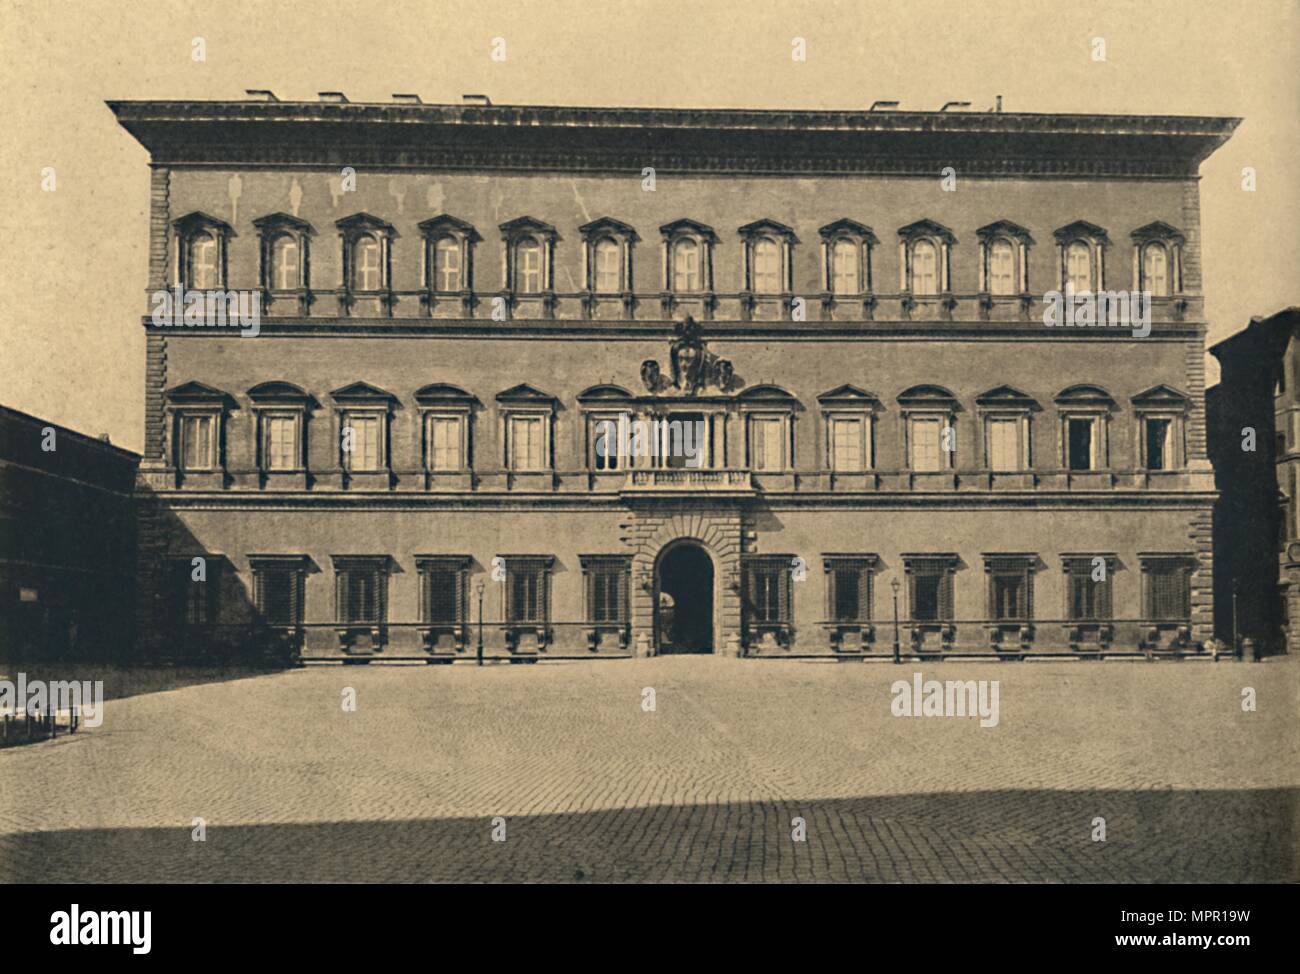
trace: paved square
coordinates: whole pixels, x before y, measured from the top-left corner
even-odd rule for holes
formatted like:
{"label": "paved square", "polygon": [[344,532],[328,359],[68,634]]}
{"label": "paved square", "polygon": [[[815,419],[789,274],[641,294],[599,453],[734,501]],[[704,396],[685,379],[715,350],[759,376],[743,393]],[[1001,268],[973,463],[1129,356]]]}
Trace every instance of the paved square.
{"label": "paved square", "polygon": [[[672,657],[657,659],[520,666],[320,667],[128,695],[110,679],[104,724],[74,737],[0,751],[0,876],[7,881],[899,881],[1244,882],[1296,880],[1300,658],[1253,664],[1080,662],[1014,663],[841,664]],[[890,683],[919,671],[927,678],[1000,680],[1000,722],[987,729],[971,718],[892,717]],[[1242,712],[1242,687],[1256,689],[1258,712]],[[492,842],[492,818],[505,818],[506,841]],[[341,708],[344,687],[357,690],[356,712]],[[192,841],[194,818],[206,821],[206,842]],[[795,817],[806,822],[806,842],[791,840]],[[1105,818],[1106,841],[1091,840],[1097,817]],[[642,710],[645,687],[654,687],[656,710]]]}

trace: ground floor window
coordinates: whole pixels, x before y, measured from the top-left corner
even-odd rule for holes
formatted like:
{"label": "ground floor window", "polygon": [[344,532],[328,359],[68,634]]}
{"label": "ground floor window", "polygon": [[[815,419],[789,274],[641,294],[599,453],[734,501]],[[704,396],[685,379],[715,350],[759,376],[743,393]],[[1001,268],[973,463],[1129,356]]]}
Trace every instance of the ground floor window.
{"label": "ground floor window", "polygon": [[985,566],[988,579],[988,617],[995,622],[1025,622],[1033,617],[1032,599],[1033,579],[1036,556],[1027,554],[999,555],[985,556]]}
{"label": "ground floor window", "polygon": [[743,589],[745,594],[743,607],[747,621],[752,624],[789,624],[792,616],[790,577],[793,556],[753,556],[745,560]]}
{"label": "ground floor window", "polygon": [[525,556],[505,556],[506,574],[506,621],[510,623],[544,623],[550,620],[550,572],[553,560],[549,557]]}
{"label": "ground floor window", "polygon": [[276,556],[268,557],[250,556],[254,580],[254,601],[259,617],[270,625],[280,627],[291,627],[300,625],[303,621],[304,581],[306,558],[302,556]]}
{"label": "ground floor window", "polygon": [[628,593],[631,564],[629,556],[581,556],[585,581],[587,622],[597,624],[622,624],[629,620]]}
{"label": "ground floor window", "polygon": [[1190,619],[1190,576],[1196,562],[1189,556],[1181,555],[1140,555],[1144,580],[1144,602],[1146,619],[1157,622],[1182,622]]}
{"label": "ground floor window", "polygon": [[471,560],[469,556],[451,555],[445,556],[426,555],[415,557],[420,576],[420,597],[419,616],[421,622],[439,625],[455,625],[465,622],[468,573]]}
{"label": "ground floor window", "polygon": [[1064,555],[1064,569],[1066,577],[1066,618],[1073,622],[1108,621],[1113,617],[1113,573],[1117,562],[1113,555],[1081,555]]}
{"label": "ground floor window", "polygon": [[388,613],[387,588],[389,563],[387,556],[338,556],[334,558],[336,574],[336,617],[339,622],[351,625],[376,625],[386,622]]}
{"label": "ground floor window", "polygon": [[829,619],[833,622],[855,624],[869,622],[872,617],[872,589],[873,573],[877,562],[876,555],[828,555],[823,558],[828,588]]}
{"label": "ground floor window", "polygon": [[208,555],[176,559],[169,566],[171,596],[169,606],[171,620],[174,625],[189,626],[204,626],[217,623],[220,611],[220,579],[222,559]]}
{"label": "ground floor window", "polygon": [[904,567],[907,577],[909,619],[914,622],[929,623],[951,622],[953,618],[953,581],[959,557],[954,554],[923,555],[903,555]]}

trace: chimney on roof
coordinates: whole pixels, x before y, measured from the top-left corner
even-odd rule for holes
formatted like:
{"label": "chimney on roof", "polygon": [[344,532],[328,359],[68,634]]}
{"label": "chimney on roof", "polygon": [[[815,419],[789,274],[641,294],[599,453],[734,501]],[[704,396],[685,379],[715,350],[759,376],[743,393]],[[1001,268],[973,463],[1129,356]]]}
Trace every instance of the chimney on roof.
{"label": "chimney on roof", "polygon": [[492,102],[488,96],[483,94],[462,94],[462,103],[469,105],[491,106]]}
{"label": "chimney on roof", "polygon": [[340,92],[326,91],[328,92],[319,92],[318,95],[321,101],[337,103],[348,103],[348,99],[344,93]]}
{"label": "chimney on roof", "polygon": [[391,97],[395,102],[405,104],[422,104],[422,100],[418,94],[406,93],[393,93]]}
{"label": "chimney on roof", "polygon": [[876,100],[870,107],[869,111],[886,110],[894,110],[898,108],[900,101]]}
{"label": "chimney on roof", "polygon": [[252,99],[269,102],[278,102],[279,100],[273,91],[266,89],[246,89],[245,93]]}
{"label": "chimney on roof", "polygon": [[949,108],[968,108],[971,106],[971,102],[967,101],[948,101],[938,110],[942,113],[948,111]]}

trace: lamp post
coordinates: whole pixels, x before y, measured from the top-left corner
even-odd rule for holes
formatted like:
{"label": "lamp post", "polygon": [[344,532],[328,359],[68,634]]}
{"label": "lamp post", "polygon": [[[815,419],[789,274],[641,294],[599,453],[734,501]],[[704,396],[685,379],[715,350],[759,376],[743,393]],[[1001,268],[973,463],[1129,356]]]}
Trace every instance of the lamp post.
{"label": "lamp post", "polygon": [[898,596],[900,588],[900,582],[896,577],[891,580],[890,586],[892,591],[893,597],[894,636],[893,643],[893,662],[898,665],[901,662],[900,653],[900,640],[898,606]]}
{"label": "lamp post", "polygon": [[1239,586],[1237,580],[1234,578],[1232,589],[1232,628],[1233,650],[1234,657],[1239,661],[1242,657],[1242,646],[1239,640],[1238,617],[1238,604]]}
{"label": "lamp post", "polygon": [[476,590],[478,605],[478,628],[476,652],[477,665],[482,666],[484,661],[483,622],[483,600],[485,588],[484,582],[480,579],[476,584]]}

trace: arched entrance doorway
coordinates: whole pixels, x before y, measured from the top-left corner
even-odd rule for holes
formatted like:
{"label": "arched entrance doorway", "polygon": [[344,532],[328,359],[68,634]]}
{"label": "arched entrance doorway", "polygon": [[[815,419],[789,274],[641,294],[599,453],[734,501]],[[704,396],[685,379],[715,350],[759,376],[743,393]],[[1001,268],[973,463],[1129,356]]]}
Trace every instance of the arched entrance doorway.
{"label": "arched entrance doorway", "polygon": [[713,618],[714,570],[711,558],[699,543],[683,542],[667,547],[658,560],[655,576],[655,636],[657,653],[710,653],[714,647]]}

